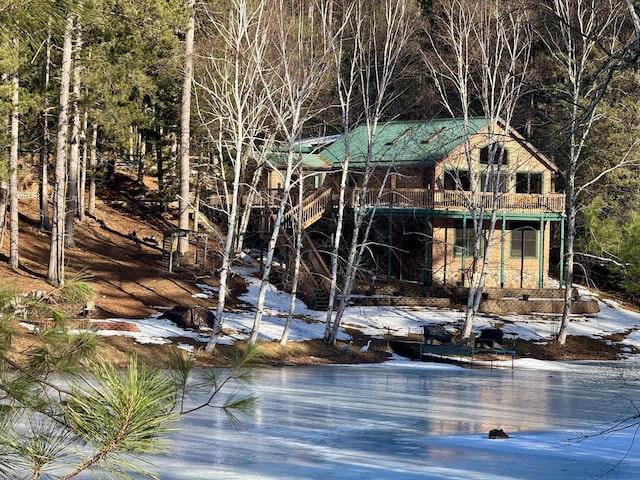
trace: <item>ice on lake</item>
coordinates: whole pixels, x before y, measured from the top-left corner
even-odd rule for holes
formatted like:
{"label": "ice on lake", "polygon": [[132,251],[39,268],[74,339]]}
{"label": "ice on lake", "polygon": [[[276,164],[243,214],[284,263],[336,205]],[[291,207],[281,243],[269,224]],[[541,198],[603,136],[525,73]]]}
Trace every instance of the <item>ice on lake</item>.
{"label": "ice on lake", "polygon": [[[613,435],[601,435],[575,443],[575,439],[587,432],[598,431],[620,415],[629,414],[629,398],[640,399],[640,389],[634,367],[601,367],[596,364],[565,364],[557,370],[495,369],[473,370],[419,362],[392,362],[381,365],[290,367],[266,369],[249,389],[261,399],[254,419],[244,419],[244,429],[235,431],[218,412],[210,410],[187,416],[180,424],[181,430],[172,439],[171,454],[153,459],[162,480],[205,479],[490,479],[586,479],[590,478],[635,479],[640,471],[640,447],[633,443],[633,428]],[[502,428],[511,437],[503,440],[488,440],[487,435],[492,428]]]}

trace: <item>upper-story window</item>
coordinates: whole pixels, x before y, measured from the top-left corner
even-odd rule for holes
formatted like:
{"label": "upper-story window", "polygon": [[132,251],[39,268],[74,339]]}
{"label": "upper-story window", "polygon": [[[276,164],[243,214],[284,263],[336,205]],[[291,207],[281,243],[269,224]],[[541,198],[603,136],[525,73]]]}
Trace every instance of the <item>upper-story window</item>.
{"label": "upper-story window", "polygon": [[470,191],[471,187],[471,181],[470,172],[467,170],[446,170],[444,173],[444,190],[455,190]]}
{"label": "upper-story window", "polygon": [[492,159],[492,164],[496,164],[507,165],[509,162],[508,154],[508,150],[502,146],[498,144],[493,144],[484,147],[480,149],[480,164],[489,164]]}
{"label": "upper-story window", "polygon": [[542,194],[542,173],[526,172],[517,172],[516,175],[516,193],[529,194]]}
{"label": "upper-story window", "polygon": [[480,185],[479,187],[483,192],[486,185],[486,192],[492,192],[494,191],[502,193],[509,191],[509,173],[498,173],[494,172],[487,177],[487,172],[482,172],[480,176]]}

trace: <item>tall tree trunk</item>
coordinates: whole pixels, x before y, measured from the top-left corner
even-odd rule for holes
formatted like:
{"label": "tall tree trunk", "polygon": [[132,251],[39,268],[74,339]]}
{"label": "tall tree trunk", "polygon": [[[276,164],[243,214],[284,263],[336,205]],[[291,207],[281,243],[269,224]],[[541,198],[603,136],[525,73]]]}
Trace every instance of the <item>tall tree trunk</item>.
{"label": "tall tree trunk", "polygon": [[260,287],[256,304],[256,309],[252,328],[248,343],[253,346],[257,341],[261,324],[265,309],[265,301],[269,283],[269,279],[273,266],[273,262],[276,250],[277,241],[279,237],[285,210],[291,205],[290,198],[293,168],[292,161],[293,152],[290,152],[287,164],[287,169],[283,181],[283,189],[282,196],[279,200],[280,202],[277,213],[273,217],[273,227],[267,248],[267,254],[264,265]]}
{"label": "tall tree trunk", "polygon": [[293,265],[293,271],[292,282],[288,315],[286,320],[284,329],[280,341],[280,345],[286,345],[291,326],[295,312],[295,308],[297,299],[297,293],[301,267],[302,257],[302,239],[304,226],[303,225],[303,210],[304,188],[303,171],[300,169],[299,183],[297,191],[298,196],[297,201],[295,221],[293,213],[291,216],[295,230],[295,251]]}
{"label": "tall tree trunk", "polygon": [[88,207],[88,214],[91,216],[95,216],[95,207],[96,185],[97,155],[97,143],[98,129],[97,125],[93,125],[91,139],[91,143],[89,153],[89,184]]}
{"label": "tall tree trunk", "polygon": [[51,56],[51,36],[49,33],[46,43],[46,52],[42,75],[43,99],[43,108],[40,121],[41,123],[41,130],[39,158],[40,168],[39,189],[40,211],[40,227],[42,230],[49,231],[51,227],[51,222],[49,210],[48,176],[49,156],[49,124],[48,120],[49,110],[49,91]]}
{"label": "tall tree trunk", "polygon": [[9,193],[10,211],[10,254],[9,263],[13,270],[17,270],[19,266],[19,227],[18,222],[19,218],[18,205],[18,190],[17,186],[18,174],[18,157],[19,153],[18,149],[19,121],[19,78],[16,72],[12,78],[12,98],[11,102],[12,106],[11,119],[11,141],[9,165],[10,175]]}
{"label": "tall tree trunk", "polygon": [[[189,228],[190,158],[190,127],[191,105],[191,91],[193,75],[193,55],[195,24],[195,0],[187,0],[188,17],[187,30],[185,41],[184,73],[181,104],[181,114],[180,123],[181,127],[180,150],[180,187],[179,210],[179,228],[188,230]],[[188,238],[184,237],[180,240],[179,247],[179,253],[184,254],[188,249]]]}
{"label": "tall tree trunk", "polygon": [[80,136],[80,140],[82,141],[82,145],[80,161],[80,173],[78,185],[78,218],[81,223],[85,220],[85,207],[87,171],[88,159],[87,131],[88,123],[88,113],[85,109],[83,116],[82,128]]}
{"label": "tall tree trunk", "polygon": [[162,127],[158,127],[157,138],[155,153],[156,153],[157,176],[158,192],[163,192],[164,188],[164,160],[163,155],[164,133]]}
{"label": "tall tree trunk", "polygon": [[78,212],[78,189],[80,157],[80,130],[81,126],[79,105],[80,95],[80,53],[82,46],[82,40],[80,27],[78,23],[76,26],[76,39],[74,53],[74,59],[72,64],[73,70],[72,104],[71,121],[71,134],[69,159],[67,171],[67,193],[64,243],[66,247],[75,247],[75,222]]}
{"label": "tall tree trunk", "polygon": [[58,121],[57,145],[55,168],[54,203],[50,243],[50,251],[47,280],[54,285],[62,286],[64,282],[64,250],[65,194],[67,150],[67,142],[69,122],[68,115],[72,49],[73,17],[69,16],[66,21],[63,46]]}

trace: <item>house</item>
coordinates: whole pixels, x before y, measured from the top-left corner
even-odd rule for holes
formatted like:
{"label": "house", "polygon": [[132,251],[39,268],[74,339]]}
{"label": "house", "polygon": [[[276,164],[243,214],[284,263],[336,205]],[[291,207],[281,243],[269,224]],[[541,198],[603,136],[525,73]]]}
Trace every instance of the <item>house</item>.
{"label": "house", "polygon": [[370,133],[365,125],[352,129],[347,140],[342,136],[299,152],[305,177],[316,179],[305,183],[305,209],[313,212],[313,220],[305,221],[305,227],[310,233],[332,203],[325,199],[320,206],[319,198],[336,197],[342,163],[349,158],[348,204],[352,208],[362,207],[373,215],[375,220],[371,239],[370,258],[363,259],[367,269],[392,277],[422,282],[426,285],[466,286],[474,241],[473,214],[481,215],[483,226],[482,249],[488,246],[488,232],[492,210],[496,213],[495,231],[489,249],[487,287],[518,288],[544,288],[549,286],[551,232],[557,232],[562,242],[564,230],[565,195],[555,192],[556,165],[511,128],[507,128],[501,120],[491,124],[485,117],[467,119],[441,119],[425,121],[398,121],[380,124],[375,133],[373,143],[369,142]]}

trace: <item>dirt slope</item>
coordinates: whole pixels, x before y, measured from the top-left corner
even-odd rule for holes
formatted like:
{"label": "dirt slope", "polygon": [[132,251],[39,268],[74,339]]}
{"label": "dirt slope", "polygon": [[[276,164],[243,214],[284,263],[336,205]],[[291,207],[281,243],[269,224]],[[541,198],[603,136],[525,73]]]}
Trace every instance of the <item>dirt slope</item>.
{"label": "dirt slope", "polygon": [[[95,218],[88,218],[84,223],[76,222],[75,247],[66,249],[66,271],[68,276],[86,269],[92,276],[92,282],[98,291],[95,316],[99,318],[112,317],[141,318],[157,311],[150,307],[159,305],[166,306],[185,303],[211,306],[211,302],[190,296],[198,290],[193,286],[194,273],[185,273],[170,274],[161,268],[162,239],[164,230],[175,228],[176,223],[172,215],[137,206],[132,199],[132,192],[136,191],[136,183],[124,176],[119,176],[115,189],[101,189]],[[52,289],[44,281],[47,270],[49,246],[49,237],[38,229],[39,217],[37,200],[20,200],[20,251],[21,271],[17,275],[7,267],[8,239],[6,235],[0,253],[0,276],[3,284],[12,284],[22,291]],[[156,237],[158,243],[140,241],[136,243],[129,235],[135,231],[138,239]]]}

